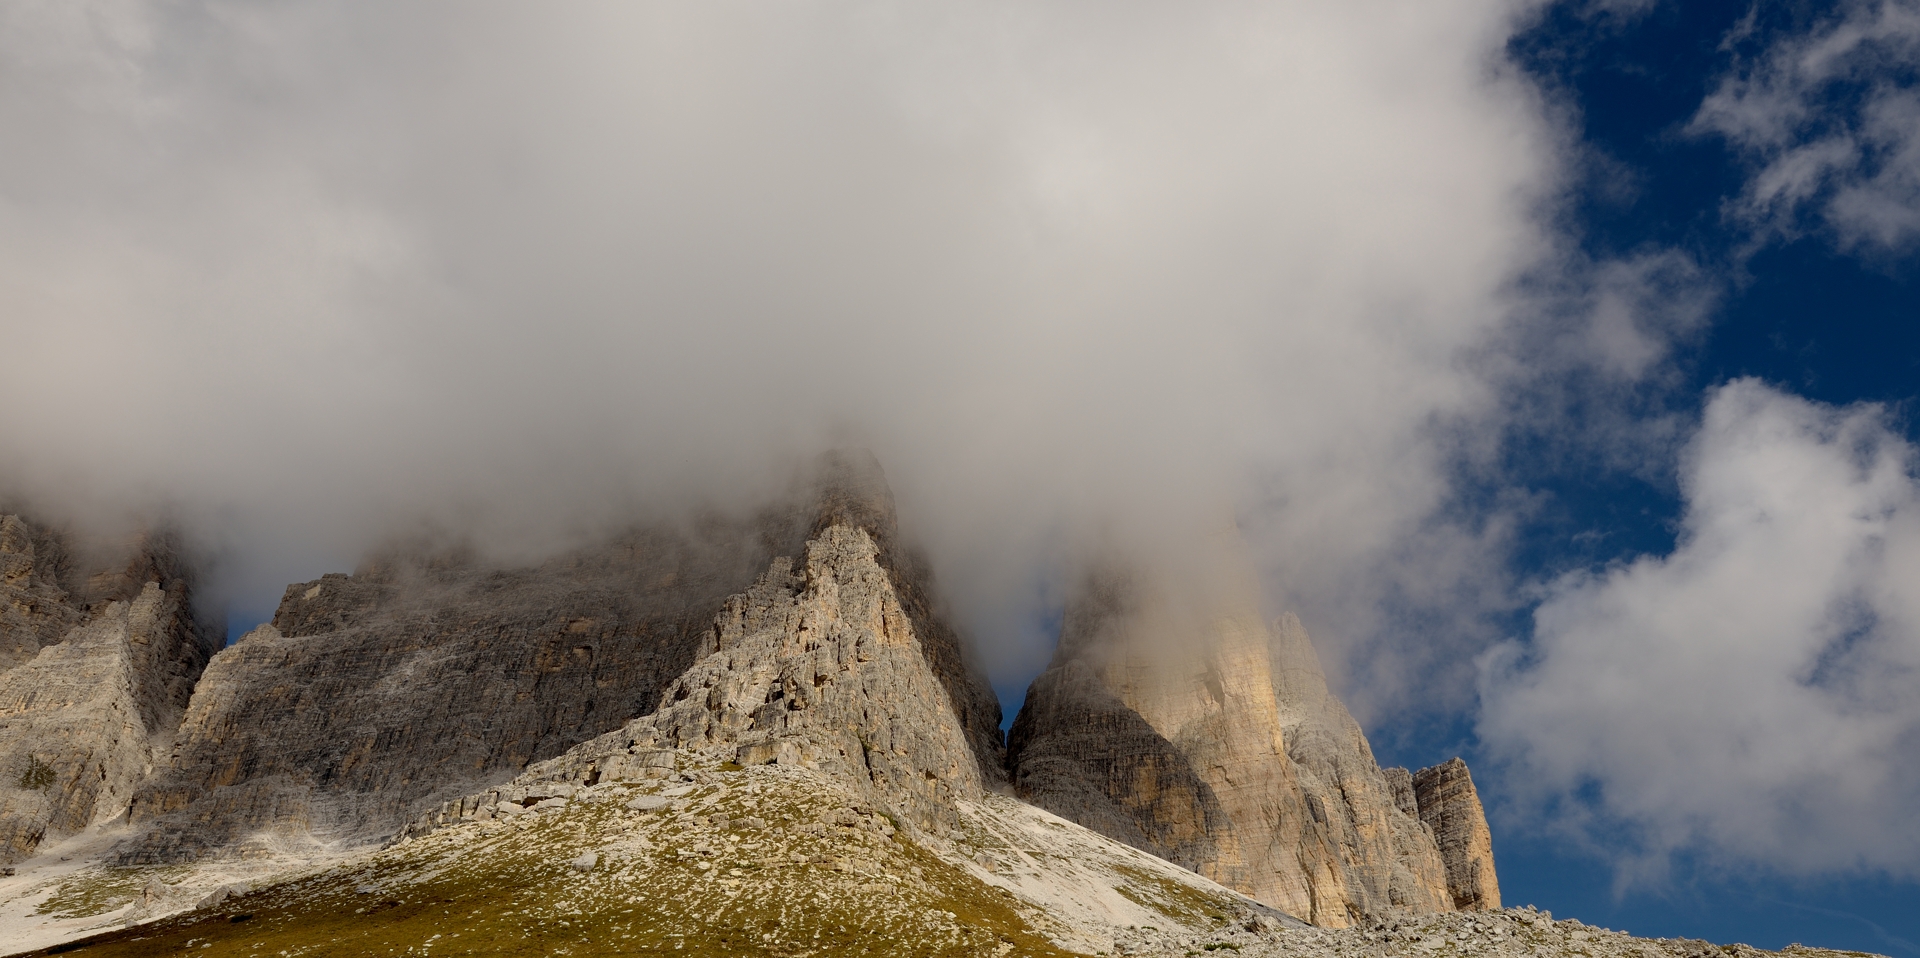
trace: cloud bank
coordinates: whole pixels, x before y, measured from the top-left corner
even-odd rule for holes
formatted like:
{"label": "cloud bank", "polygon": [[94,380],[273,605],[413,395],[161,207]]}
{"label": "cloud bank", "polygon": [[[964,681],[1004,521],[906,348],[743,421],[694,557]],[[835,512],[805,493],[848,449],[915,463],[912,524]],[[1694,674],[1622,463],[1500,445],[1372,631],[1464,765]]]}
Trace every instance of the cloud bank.
{"label": "cloud bank", "polygon": [[[99,0],[1,11],[0,308],[7,374],[0,377],[0,484],[77,514],[166,502],[223,538],[236,590],[258,592],[350,562],[367,543],[426,516],[504,553],[536,551],[634,513],[745,500],[783,477],[781,462],[849,441],[874,447],[893,475],[909,522],[993,655],[1030,666],[1037,591],[1075,538],[1208,528],[1238,507],[1260,510],[1275,591],[1309,600],[1389,563],[1446,494],[1445,451],[1432,423],[1489,414],[1490,379],[1461,360],[1511,324],[1510,283],[1554,254],[1536,213],[1557,187],[1560,136],[1502,53],[1516,11],[1510,3],[1096,4],[574,4],[558,10],[480,3],[353,6]],[[1464,548],[1446,536],[1422,557]]]}
{"label": "cloud bank", "polygon": [[1714,393],[1684,462],[1685,521],[1676,550],[1558,581],[1535,613],[1533,644],[1498,646],[1483,659],[1481,736],[1488,747],[1512,764],[1505,778],[1521,800],[1630,864],[1625,877],[1644,878],[1684,851],[1728,867],[1758,865],[1799,875],[1870,869],[1913,878],[1920,871],[1920,593],[1920,459],[1878,406],[1834,407],[1802,400],[1744,379]]}

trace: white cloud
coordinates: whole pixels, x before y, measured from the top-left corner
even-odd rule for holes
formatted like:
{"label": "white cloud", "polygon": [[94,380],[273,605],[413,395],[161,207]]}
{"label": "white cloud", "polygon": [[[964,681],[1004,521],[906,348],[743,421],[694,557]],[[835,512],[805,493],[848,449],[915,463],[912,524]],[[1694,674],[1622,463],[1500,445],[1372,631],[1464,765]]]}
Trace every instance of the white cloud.
{"label": "white cloud", "polygon": [[1483,660],[1481,737],[1507,764],[1502,780],[1524,806],[1586,824],[1593,842],[1630,866],[1657,866],[1675,851],[1697,852],[1725,865],[1757,865],[1796,875],[1879,869],[1909,877],[1920,874],[1920,596],[1920,501],[1915,450],[1890,427],[1885,410],[1871,405],[1840,408],[1811,403],[1747,379],[1723,387],[1712,397],[1684,466],[1685,519],[1675,551],[1559,581],[1536,612],[1532,645],[1503,645]]}
{"label": "white cloud", "polygon": [[1796,233],[1803,213],[1823,221],[1843,247],[1878,252],[1903,251],[1920,238],[1920,90],[1915,87],[1914,63],[1920,62],[1920,4],[1909,0],[1855,1],[1808,33],[1781,39],[1729,76],[1705,99],[1691,125],[1695,132],[1722,135],[1756,164],[1735,209],[1741,216],[1772,231]]}
{"label": "white cloud", "polygon": [[[736,498],[770,481],[781,459],[847,440],[871,444],[889,466],[915,528],[987,640],[1017,659],[1035,587],[1062,543],[1097,527],[1196,528],[1248,500],[1281,516],[1262,545],[1267,556],[1312,557],[1283,586],[1300,595],[1378,567],[1445,496],[1444,456],[1431,424],[1493,411],[1488,377],[1460,360],[1509,328],[1512,280],[1554,254],[1535,212],[1560,184],[1560,135],[1503,55],[1518,7],[1503,0],[1439,6],[1414,0],[1275,4],[983,3],[947,8],[887,3],[250,4],[182,1],[10,4],[0,14],[0,342],[0,485],[86,512],[170,500],[219,528],[248,590],[345,564],[362,545],[425,512],[523,552],[637,508]],[[1613,361],[1639,363],[1647,351],[1617,323]]]}

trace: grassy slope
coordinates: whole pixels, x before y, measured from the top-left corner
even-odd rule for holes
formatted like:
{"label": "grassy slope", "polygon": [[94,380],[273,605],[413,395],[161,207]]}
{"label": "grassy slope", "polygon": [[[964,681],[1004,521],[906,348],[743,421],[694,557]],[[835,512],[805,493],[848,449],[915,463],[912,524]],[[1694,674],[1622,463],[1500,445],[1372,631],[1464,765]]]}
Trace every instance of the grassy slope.
{"label": "grassy slope", "polygon": [[[904,840],[877,814],[855,815],[857,827],[822,822],[847,819],[853,801],[809,778],[758,770],[715,774],[666,813],[635,813],[620,806],[630,789],[603,789],[594,798],[500,823],[464,824],[379,852],[346,868],[301,877],[189,914],[61,946],[61,953],[84,955],[549,955],[650,954],[701,955],[1066,955],[1032,929],[1018,901]],[[589,850],[601,858],[585,875],[569,862]],[[717,813],[732,817],[724,826],[710,820]]]}
{"label": "grassy slope", "polygon": [[[502,821],[465,823],[205,908],[39,952],[94,956],[670,955],[691,956],[1063,956],[1061,915],[1106,910],[1110,944],[1093,949],[1164,955],[1318,958],[1469,958],[1761,958],[1755,949],[1684,941],[1649,941],[1527,912],[1412,915],[1365,927],[1337,930],[1259,927],[1229,893],[1017,803],[996,798],[972,814],[952,850],[957,861],[987,860],[987,870],[971,872],[896,834],[890,820],[823,775],[790,768],[720,766],[696,770],[697,782],[603,785],[564,805]],[[159,869],[107,869],[74,876],[43,905],[49,911],[109,910],[165,874]],[[674,797],[672,808],[632,812],[623,803],[640,793]],[[1804,948],[1795,958],[1843,958],[1842,954]],[[588,851],[599,858],[585,873],[571,864]],[[1123,916],[1098,902],[1109,894],[1129,909]],[[980,879],[989,873],[1019,895]]]}

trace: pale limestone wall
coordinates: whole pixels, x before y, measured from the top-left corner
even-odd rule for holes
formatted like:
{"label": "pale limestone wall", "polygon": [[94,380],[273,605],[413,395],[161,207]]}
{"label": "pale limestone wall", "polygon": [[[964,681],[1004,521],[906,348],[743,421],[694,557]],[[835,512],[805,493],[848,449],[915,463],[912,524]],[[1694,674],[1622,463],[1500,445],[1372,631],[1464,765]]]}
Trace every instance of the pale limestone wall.
{"label": "pale limestone wall", "polygon": [[[753,517],[642,529],[527,569],[490,569],[455,551],[399,553],[357,572],[290,586],[272,622],[218,655],[192,699],[174,762],[139,788],[130,818],[151,831],[121,854],[123,864],[161,863],[289,848],[311,841],[378,841],[443,801],[498,783],[657,710],[674,717],[673,734],[715,743],[780,728],[829,735],[893,793],[930,796],[918,806],[930,816],[948,793],[972,795],[1000,769],[997,703],[963,661],[955,635],[940,621],[919,568],[897,544],[890,492],[870,455],[832,457],[818,480]],[[791,642],[811,655],[838,657],[824,674],[842,684],[821,692],[781,679]],[[712,709],[669,708],[696,686]],[[769,682],[781,682],[778,707],[762,709]],[[815,713],[787,707],[819,696]]]}
{"label": "pale limestone wall", "polygon": [[63,538],[49,530],[38,528],[16,515],[0,514],[0,673],[32,659],[42,648],[57,643],[84,618],[61,579],[71,577]]}
{"label": "pale limestone wall", "polygon": [[800,518],[774,517],[638,529],[528,568],[491,568],[453,550],[399,552],[369,563],[353,575],[334,574],[289,587],[272,621],[220,652],[205,672],[182,724],[174,761],[139,786],[130,811],[131,822],[149,831],[121,852],[122,864],[156,864],[297,849],[313,841],[375,842],[451,794],[498,782],[657,707],[661,691],[695,661],[725,598],[749,584],[776,547],[766,540],[794,537]]}
{"label": "pale limestone wall", "polygon": [[1439,765],[1420,770],[1411,776],[1421,818],[1432,830],[1446,864],[1448,890],[1456,907],[1461,910],[1492,911],[1501,907],[1490,836],[1483,809],[1466,763],[1457,757]]}
{"label": "pale limestone wall", "polygon": [[1319,926],[1341,927],[1386,911],[1451,911],[1446,865],[1431,831],[1397,799],[1358,725],[1329,690],[1309,639],[1292,616],[1267,625],[1258,616],[1250,564],[1236,535],[1222,534],[1187,576],[1108,571],[1092,578],[1069,607],[1056,660],[1034,684],[1009,741],[1009,763],[1017,793],[1045,809],[1162,856]]}

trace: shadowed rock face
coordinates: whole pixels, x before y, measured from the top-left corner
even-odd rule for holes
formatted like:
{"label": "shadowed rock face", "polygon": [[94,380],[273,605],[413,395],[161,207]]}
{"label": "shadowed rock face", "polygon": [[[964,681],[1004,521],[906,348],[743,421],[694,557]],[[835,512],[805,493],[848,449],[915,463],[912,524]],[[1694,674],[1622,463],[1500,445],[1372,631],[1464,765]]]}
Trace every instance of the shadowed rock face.
{"label": "shadowed rock face", "polygon": [[153,533],[114,550],[120,557],[86,566],[73,560],[64,536],[12,515],[0,516],[0,690],[0,861],[16,861],[31,854],[48,837],[72,833],[123,812],[136,786],[166,754],[194,684],[217,645],[217,628],[197,620],[192,607],[192,572],[171,537]]}
{"label": "shadowed rock face", "polygon": [[161,863],[225,853],[248,854],[248,841],[372,840],[411,817],[423,803],[515,774],[529,762],[553,756],[656,707],[661,691],[693,661],[725,596],[744,587],[789,534],[775,513],[753,522],[710,521],[690,530],[644,529],[532,568],[496,571],[456,558],[401,557],[289,587],[273,620],[219,653],[205,673],[182,725],[174,762],[139,790],[129,818],[154,830],[121,856],[125,863]]}
{"label": "shadowed rock face", "polygon": [[1203,874],[1219,857],[1214,838],[1233,827],[1217,796],[1182,750],[1123,700],[1089,663],[1069,659],[1048,670],[1032,685],[1008,739],[1009,764],[1018,794],[1027,801],[1101,833]]}
{"label": "shadowed rock face", "polygon": [[1257,616],[1251,569],[1236,535],[1224,534],[1212,543],[1184,591],[1138,573],[1107,573],[1091,579],[1068,609],[1054,662],[1032,687],[1008,743],[1009,765],[1018,794],[1045,809],[1162,856],[1317,925],[1340,927],[1368,914],[1399,910],[1452,910],[1446,868],[1430,829],[1400,803],[1353,719],[1330,693],[1305,632],[1290,615],[1269,626]]}
{"label": "shadowed rock face", "polygon": [[32,659],[42,648],[59,642],[84,616],[73,594],[79,590],[62,536],[30,524],[20,516],[0,514],[0,673]]}
{"label": "shadowed rock face", "polygon": [[1455,906],[1460,910],[1495,911],[1502,907],[1492,855],[1490,834],[1481,803],[1466,764],[1458,757],[1412,774],[1411,781],[1421,819],[1432,829],[1446,865],[1449,891]]}
{"label": "shadowed rock face", "polygon": [[[814,492],[746,521],[709,520],[690,529],[647,529],[528,569],[490,570],[456,558],[388,560],[351,576],[334,575],[290,587],[273,620],[221,653],[210,666],[185,718],[174,764],[140,790],[130,817],[153,830],[121,855],[126,863],[180,861],[216,854],[248,854],[254,843],[381,839],[441,800],[498,782],[672,703],[664,694],[704,658],[738,645],[764,621],[802,613],[800,595],[836,581],[830,555],[802,568],[796,585],[791,559],[824,523],[838,549],[855,533],[865,549],[865,615],[885,609],[879,636],[914,635],[934,695],[958,714],[959,752],[947,748],[945,764],[963,785],[999,767],[997,703],[963,665],[953,633],[937,620],[924,582],[895,543],[891,497],[870,455],[833,457]],[[752,670],[743,673],[713,680],[739,685]]]}

